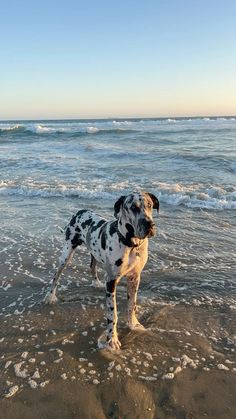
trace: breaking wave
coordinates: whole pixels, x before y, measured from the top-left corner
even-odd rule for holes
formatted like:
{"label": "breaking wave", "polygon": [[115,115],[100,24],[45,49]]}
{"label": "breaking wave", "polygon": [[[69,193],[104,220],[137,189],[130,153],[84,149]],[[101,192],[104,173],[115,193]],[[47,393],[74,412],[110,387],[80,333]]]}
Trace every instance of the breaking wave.
{"label": "breaking wave", "polygon": [[[125,182],[117,183],[104,180],[99,183],[94,179],[89,182],[84,181],[79,184],[64,184],[56,183],[54,184],[26,182],[20,186],[16,181],[2,181],[0,184],[0,195],[5,196],[12,195],[30,197],[53,198],[79,198],[88,200],[103,199],[114,202],[120,195],[129,193],[137,188],[135,182]],[[158,197],[161,203],[173,206],[184,206],[190,208],[213,210],[236,210],[236,188],[232,187],[212,186],[206,187],[200,184],[192,185],[171,184],[158,182],[152,184],[152,190]],[[146,189],[146,187],[141,187],[141,189]]]}
{"label": "breaking wave", "polygon": [[[236,117],[224,117],[212,118],[207,117],[203,118],[195,118],[191,119],[183,118],[138,119],[122,120],[93,120],[87,121],[83,120],[67,121],[53,121],[49,122],[45,121],[31,122],[32,121],[22,122],[4,122],[0,123],[0,135],[8,134],[12,135],[19,134],[30,135],[28,134],[41,135],[65,134],[78,135],[90,134],[109,133],[114,133],[133,132],[137,131],[142,132],[157,131],[159,128],[161,133],[164,128],[169,126],[171,131],[186,132],[200,129],[208,127],[208,129],[229,129],[235,126]],[[209,121],[214,121],[215,125],[209,124]]]}
{"label": "breaking wave", "polygon": [[38,124],[31,126],[18,125],[6,126],[0,126],[0,135],[8,134],[15,135],[24,134],[25,136],[34,134],[43,136],[55,134],[69,134],[73,136],[80,136],[90,134],[97,134],[101,133],[104,134],[109,133],[107,134],[118,133],[116,134],[127,132],[135,132],[135,129],[132,129],[121,126],[110,127],[100,128],[95,126],[79,127],[52,127]]}

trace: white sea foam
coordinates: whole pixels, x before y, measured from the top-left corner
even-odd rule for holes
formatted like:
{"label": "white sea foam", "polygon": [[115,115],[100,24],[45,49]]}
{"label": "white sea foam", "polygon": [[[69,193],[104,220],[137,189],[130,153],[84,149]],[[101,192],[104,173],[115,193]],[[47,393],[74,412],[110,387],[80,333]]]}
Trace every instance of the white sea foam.
{"label": "white sea foam", "polygon": [[93,134],[99,132],[99,129],[98,128],[94,126],[91,126],[87,128],[87,132],[91,134]]}
{"label": "white sea foam", "polygon": [[9,131],[12,131],[17,130],[23,127],[23,125],[19,124],[0,124],[0,132],[3,131],[1,132],[7,131],[5,132]]}
{"label": "white sea foam", "polygon": [[[127,193],[136,187],[135,184],[124,182],[110,182],[106,179],[97,183],[88,181],[77,185],[57,183],[51,184],[37,182],[27,181],[23,185],[19,185],[16,181],[9,180],[0,182],[0,195],[5,196],[15,195],[22,196],[47,198],[60,197],[78,197],[84,199],[106,199],[109,201],[113,201],[119,197],[119,195]],[[162,203],[177,206],[181,205],[190,208],[197,208],[213,210],[236,209],[236,188],[230,187],[216,186],[207,187],[202,184],[186,184],[157,182],[153,181],[153,190]]]}
{"label": "white sea foam", "polygon": [[130,130],[143,132],[151,130],[153,133],[156,130],[163,130],[165,126],[169,129],[176,129],[181,130],[181,128],[184,124],[196,126],[200,127],[206,125],[205,122],[213,121],[216,126],[222,126],[222,124],[231,124],[235,121],[235,117],[228,118],[224,117],[215,118],[203,117],[202,118],[186,119],[178,119],[172,118],[132,120],[98,120],[92,121],[92,126],[90,121],[61,121],[49,122],[45,121],[39,122],[23,122],[19,123],[15,122],[4,122],[0,123],[0,133],[9,132],[31,133],[44,136],[57,133],[72,134],[94,134],[102,132],[107,133],[112,132],[114,129],[123,131]]}
{"label": "white sea foam", "polygon": [[205,188],[205,186],[201,184],[185,185],[178,184],[158,183],[156,187],[157,189],[157,194],[159,197],[160,201],[170,205],[182,205],[190,208],[215,209],[221,210],[226,209],[236,209],[236,189],[229,188],[230,190],[222,187],[214,186],[210,188]]}

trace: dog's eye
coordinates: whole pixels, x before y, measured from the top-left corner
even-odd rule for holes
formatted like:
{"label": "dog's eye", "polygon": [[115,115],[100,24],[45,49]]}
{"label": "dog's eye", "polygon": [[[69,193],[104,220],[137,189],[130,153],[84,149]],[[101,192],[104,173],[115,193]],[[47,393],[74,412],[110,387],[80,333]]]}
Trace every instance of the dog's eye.
{"label": "dog's eye", "polygon": [[137,213],[141,210],[140,209],[134,202],[131,206],[131,210],[135,213]]}

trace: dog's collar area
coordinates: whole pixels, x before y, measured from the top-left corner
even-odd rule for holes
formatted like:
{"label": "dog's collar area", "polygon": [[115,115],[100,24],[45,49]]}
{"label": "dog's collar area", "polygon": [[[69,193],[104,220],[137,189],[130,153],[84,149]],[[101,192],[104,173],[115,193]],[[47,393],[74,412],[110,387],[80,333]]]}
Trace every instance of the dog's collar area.
{"label": "dog's collar area", "polygon": [[117,232],[119,239],[122,243],[123,244],[128,247],[133,248],[139,246],[137,245],[132,242],[132,238],[128,237],[124,237],[120,232],[118,229]]}
{"label": "dog's collar area", "polygon": [[142,243],[143,245],[145,239],[141,240],[143,239],[141,239],[138,244],[135,245],[134,249],[133,249],[130,251],[135,250],[135,253],[137,257],[140,257],[140,250],[142,246]]}
{"label": "dog's collar area", "polygon": [[133,243],[132,238],[129,237],[127,238],[122,235],[118,229],[117,232],[120,241],[126,246],[131,248],[131,250],[134,249],[136,250],[136,255],[139,256],[140,256],[140,249],[144,241],[145,240],[139,239],[139,243]]}

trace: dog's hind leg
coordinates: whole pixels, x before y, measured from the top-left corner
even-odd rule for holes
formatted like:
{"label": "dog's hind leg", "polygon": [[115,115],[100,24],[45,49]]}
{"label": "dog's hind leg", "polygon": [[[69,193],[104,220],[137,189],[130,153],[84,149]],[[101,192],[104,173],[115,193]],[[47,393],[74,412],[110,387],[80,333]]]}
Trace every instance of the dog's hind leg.
{"label": "dog's hind leg", "polygon": [[90,267],[92,275],[94,279],[94,281],[92,281],[92,285],[99,287],[101,287],[103,286],[101,282],[98,277],[97,270],[97,262],[93,255],[91,253],[91,258]]}
{"label": "dog's hind leg", "polygon": [[56,293],[57,287],[59,283],[60,276],[65,267],[66,267],[72,258],[75,250],[70,242],[67,241],[64,246],[63,249],[62,253],[59,259],[59,265],[57,271],[54,276],[51,287],[44,300],[45,304],[52,304],[56,303],[58,299],[57,298]]}

